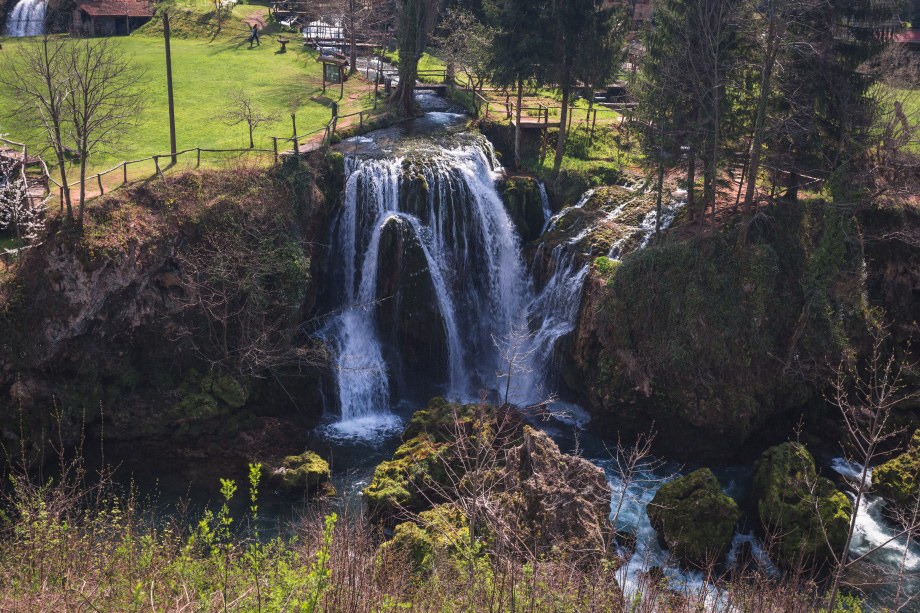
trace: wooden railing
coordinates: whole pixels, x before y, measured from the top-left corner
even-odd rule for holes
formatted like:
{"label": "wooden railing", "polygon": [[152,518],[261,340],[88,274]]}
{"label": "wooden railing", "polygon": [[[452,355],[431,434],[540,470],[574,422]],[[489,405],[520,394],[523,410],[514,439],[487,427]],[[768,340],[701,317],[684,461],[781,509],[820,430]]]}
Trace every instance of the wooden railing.
{"label": "wooden railing", "polygon": [[[94,194],[85,198],[88,200],[106,193],[104,184],[102,180],[105,176],[121,170],[122,174],[122,180],[120,184],[109,188],[109,193],[128,183],[128,167],[146,162],[153,161],[155,168],[155,174],[162,176],[165,169],[168,169],[181,156],[194,152],[196,156],[196,167],[200,167],[201,163],[202,153],[270,153],[270,150],[253,148],[216,149],[195,147],[171,153],[159,154],[127,161],[122,161],[109,169],[87,177],[84,181],[85,186],[95,181],[99,189],[99,194]],[[51,183],[58,188],[60,197],[63,201],[63,191],[65,187],[49,176]],[[66,189],[70,189],[81,184],[78,180],[67,184]],[[164,159],[169,159],[170,163],[164,168],[159,162]]]}

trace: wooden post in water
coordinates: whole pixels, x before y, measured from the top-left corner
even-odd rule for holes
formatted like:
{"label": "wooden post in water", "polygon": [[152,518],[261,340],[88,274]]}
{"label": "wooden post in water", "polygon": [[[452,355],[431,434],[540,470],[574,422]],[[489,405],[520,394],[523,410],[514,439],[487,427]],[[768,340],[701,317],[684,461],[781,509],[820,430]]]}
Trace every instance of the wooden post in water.
{"label": "wooden post in water", "polygon": [[174,102],[171,61],[170,30],[168,12],[164,10],[163,15],[163,21],[167,79],[168,111],[169,120],[171,161],[175,165],[177,161],[176,132],[175,127]]}

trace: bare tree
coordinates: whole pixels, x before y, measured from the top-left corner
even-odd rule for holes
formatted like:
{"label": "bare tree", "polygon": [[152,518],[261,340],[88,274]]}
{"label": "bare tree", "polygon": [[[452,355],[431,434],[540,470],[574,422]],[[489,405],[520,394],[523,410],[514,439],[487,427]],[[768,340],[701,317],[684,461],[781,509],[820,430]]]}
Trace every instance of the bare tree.
{"label": "bare tree", "polygon": [[92,155],[116,142],[128,127],[136,124],[143,105],[138,87],[143,74],[107,39],[93,39],[73,42],[68,48],[66,67],[70,74],[71,92],[65,99],[64,104],[69,119],[68,126],[75,154],[79,163],[79,199],[78,222],[82,226],[85,211],[87,162]]}
{"label": "bare tree", "polygon": [[23,118],[42,133],[46,147],[52,151],[55,157],[59,179],[63,188],[62,209],[66,207],[67,220],[74,220],[68,182],[65,136],[65,129],[68,118],[66,112],[66,102],[73,87],[71,74],[68,69],[68,51],[70,43],[65,39],[46,35],[36,41],[17,45],[14,51],[4,52],[0,74],[0,84],[13,94],[17,103],[8,113]]}
{"label": "bare tree", "polygon": [[905,401],[920,396],[920,390],[909,387],[905,380],[905,374],[912,368],[911,364],[897,358],[893,351],[888,350],[889,335],[886,328],[880,326],[873,329],[872,346],[864,364],[842,364],[838,367],[829,400],[840,412],[845,428],[844,452],[848,460],[862,467],[857,476],[847,480],[854,493],[854,503],[848,531],[842,551],[836,551],[827,543],[833,557],[832,581],[827,597],[829,611],[834,611],[837,598],[845,572],[855,564],[897,539],[917,530],[915,522],[899,531],[896,535],[855,558],[850,558],[849,551],[854,536],[861,504],[871,487],[870,469],[885,453],[885,444],[901,433],[892,424],[892,410]]}
{"label": "bare tree", "polygon": [[263,111],[253,103],[252,98],[241,90],[239,90],[232,95],[231,106],[225,118],[228,125],[235,126],[244,123],[247,125],[249,138],[249,147],[254,149],[254,131],[262,125],[272,122],[276,120],[276,116]]}

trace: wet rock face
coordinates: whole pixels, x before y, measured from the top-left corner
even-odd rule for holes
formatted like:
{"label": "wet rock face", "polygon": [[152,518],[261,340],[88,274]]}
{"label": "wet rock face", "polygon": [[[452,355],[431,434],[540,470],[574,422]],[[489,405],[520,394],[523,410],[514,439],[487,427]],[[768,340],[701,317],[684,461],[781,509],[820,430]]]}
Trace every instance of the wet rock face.
{"label": "wet rock face", "polygon": [[380,240],[377,279],[377,321],[386,352],[385,359],[388,364],[394,365],[393,384],[396,390],[418,393],[424,391],[417,385],[444,382],[447,376],[447,354],[446,335],[428,263],[414,228],[405,220],[394,216],[387,220]]}
{"label": "wet rock face", "polygon": [[872,475],[873,491],[899,508],[908,509],[919,494],[920,482],[920,430],[916,430],[905,453],[891,459],[875,468]]}
{"label": "wet rock face", "polygon": [[724,494],[718,481],[710,469],[704,468],[665,484],[658,491],[646,510],[664,548],[669,549],[678,562],[685,566],[703,568],[723,562],[730,547],[736,524],[740,516],[738,505],[731,498]]}
{"label": "wet rock face", "polygon": [[506,210],[523,242],[527,243],[539,238],[545,221],[542,200],[538,182],[533,177],[519,176],[517,177],[509,177],[500,181],[497,187],[504,203]]}
{"label": "wet rock face", "polygon": [[772,555],[781,566],[794,568],[800,561],[818,566],[827,562],[832,557],[828,545],[838,554],[844,546],[852,511],[852,505],[848,497],[836,489],[831,481],[817,474],[814,459],[804,446],[798,443],[787,443],[767,449],[756,464],[752,492],[762,529],[768,540],[776,543]]}

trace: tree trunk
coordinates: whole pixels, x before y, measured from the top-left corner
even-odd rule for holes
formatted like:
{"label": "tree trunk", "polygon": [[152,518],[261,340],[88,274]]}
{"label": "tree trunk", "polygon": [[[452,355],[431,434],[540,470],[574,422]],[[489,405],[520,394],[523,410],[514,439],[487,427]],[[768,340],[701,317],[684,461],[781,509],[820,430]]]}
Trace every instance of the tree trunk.
{"label": "tree trunk", "polygon": [[515,167],[518,171],[521,166],[521,136],[522,138],[521,123],[522,114],[521,110],[523,94],[523,79],[518,79],[517,102],[515,111],[516,119],[514,147]]}
{"label": "tree trunk", "polygon": [[353,21],[350,33],[350,74],[355,74],[357,71],[357,50],[356,45],[357,41],[355,25]]}
{"label": "tree trunk", "polygon": [[86,194],[85,181],[86,173],[87,153],[81,153],[80,160],[79,196],[78,225],[81,229],[83,226]]}
{"label": "tree trunk", "polygon": [[696,172],[696,156],[695,149],[691,146],[688,156],[687,175],[687,208],[690,213],[691,221],[695,216],[695,194]]}
{"label": "tree trunk", "polygon": [[560,125],[554,161],[553,176],[557,176],[560,171],[566,147],[567,133],[568,106],[569,102],[571,86],[567,83],[562,86],[562,107],[560,113]]}
{"label": "tree trunk", "polygon": [[404,117],[416,115],[417,105],[415,98],[415,87],[418,76],[418,63],[424,50],[427,35],[426,26],[430,16],[426,14],[427,6],[426,0],[401,0],[402,9],[399,24],[399,43],[400,61],[398,69],[399,77],[399,84],[393,96],[397,114]]}
{"label": "tree trunk", "polygon": [[250,149],[254,148],[253,128],[250,124],[249,130],[249,134],[250,146],[249,144]]}
{"label": "tree trunk", "polygon": [[[768,43],[767,56],[761,80],[759,97],[748,167],[748,182],[745,193],[744,206],[749,208],[753,203],[759,170],[764,133],[765,118],[772,80],[772,75],[778,47],[775,37],[776,20],[775,15],[771,15],[771,20],[768,33]],[[773,6],[771,1],[771,11],[775,12]]]}

